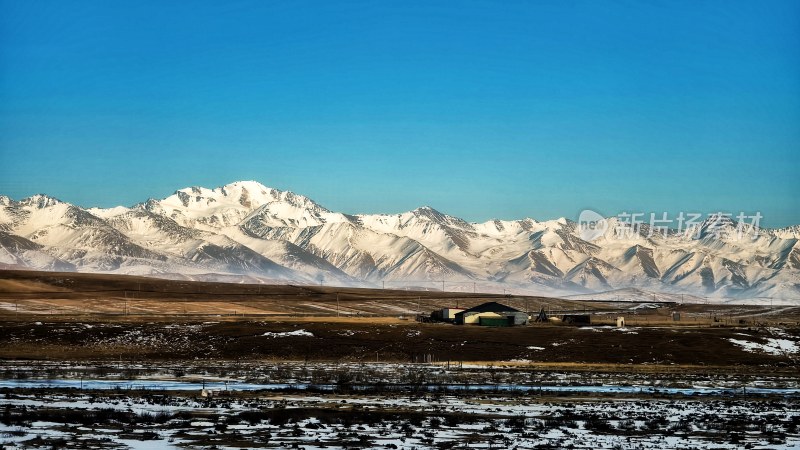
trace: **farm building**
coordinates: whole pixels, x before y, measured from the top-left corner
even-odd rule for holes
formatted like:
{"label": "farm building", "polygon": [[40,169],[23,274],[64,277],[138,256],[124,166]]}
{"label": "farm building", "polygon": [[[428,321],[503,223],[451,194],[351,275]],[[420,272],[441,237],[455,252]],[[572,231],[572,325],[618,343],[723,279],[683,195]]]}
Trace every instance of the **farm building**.
{"label": "farm building", "polygon": [[456,314],[460,312],[466,310],[463,308],[444,308],[435,311],[431,314],[431,318],[435,321],[454,322]]}
{"label": "farm building", "polygon": [[514,308],[495,302],[488,302],[466,310],[461,311],[455,314],[454,322],[459,325],[472,324],[486,326],[506,326],[523,325],[527,324],[529,318],[527,314]]}

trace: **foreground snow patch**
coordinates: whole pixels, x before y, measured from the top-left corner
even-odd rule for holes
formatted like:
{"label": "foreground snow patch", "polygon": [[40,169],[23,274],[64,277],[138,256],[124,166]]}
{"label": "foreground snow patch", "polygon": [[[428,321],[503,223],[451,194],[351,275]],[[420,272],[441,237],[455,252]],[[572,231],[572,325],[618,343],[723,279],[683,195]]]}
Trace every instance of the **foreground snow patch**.
{"label": "foreground snow patch", "polygon": [[261,336],[272,337],[286,337],[299,336],[314,337],[313,333],[307,331],[302,329],[289,332],[266,332]]}
{"label": "foreground snow patch", "polygon": [[767,338],[767,343],[758,343],[744,340],[729,338],[729,341],[741,347],[746,351],[756,353],[766,353],[774,355],[794,354],[800,352],[800,348],[796,342],[787,339]]}

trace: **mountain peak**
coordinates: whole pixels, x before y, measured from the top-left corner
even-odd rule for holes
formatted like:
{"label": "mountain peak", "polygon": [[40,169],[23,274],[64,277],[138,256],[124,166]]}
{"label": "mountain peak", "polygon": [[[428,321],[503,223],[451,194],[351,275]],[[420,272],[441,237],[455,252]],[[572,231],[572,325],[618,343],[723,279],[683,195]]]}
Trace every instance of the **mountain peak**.
{"label": "mountain peak", "polygon": [[[736,227],[738,225],[729,215],[717,213],[711,214],[699,225],[699,237],[705,237],[711,235],[717,237],[728,232]],[[693,232],[698,229],[689,229],[688,231]]]}
{"label": "mountain peak", "polygon": [[413,215],[420,218],[425,218],[437,222],[444,222],[448,221],[449,216],[429,206],[423,206],[415,209],[411,211]]}
{"label": "mountain peak", "polygon": [[249,190],[253,190],[257,191],[261,190],[265,191],[276,190],[266,186],[259,182],[254,180],[243,180],[239,181],[235,181],[222,186],[222,188],[234,188],[232,187],[246,188]]}
{"label": "mountain peak", "polygon": [[161,201],[169,206],[193,209],[224,205],[245,207],[249,210],[253,210],[266,203],[276,200],[280,195],[281,191],[267,187],[257,181],[237,181],[211,189],[200,186],[192,186],[177,190],[170,196]]}
{"label": "mountain peak", "polygon": [[146,210],[170,217],[183,226],[213,230],[241,224],[243,220],[264,217],[265,223],[275,224],[286,220],[285,225],[293,225],[292,219],[300,223],[320,222],[319,215],[331,212],[308,198],[290,191],[283,191],[265,186],[258,181],[237,181],[211,189],[197,186],[180,189],[172,195],[161,200],[149,201],[143,206]]}
{"label": "mountain peak", "polygon": [[429,221],[445,227],[454,227],[466,230],[473,230],[473,225],[472,225],[460,218],[443,213],[429,206],[422,206],[410,212],[416,218]]}
{"label": "mountain peak", "polygon": [[707,218],[703,222],[703,227],[710,226],[735,226],[736,222],[732,219],[730,215],[719,213],[715,213],[713,214],[709,214]]}
{"label": "mountain peak", "polygon": [[422,206],[415,209],[411,212],[420,213],[436,213],[441,214],[439,211],[432,207],[425,205],[427,206]]}
{"label": "mountain peak", "polygon": [[19,203],[24,206],[31,206],[40,209],[46,208],[52,206],[63,203],[65,203],[56,198],[49,196],[45,194],[37,194],[21,200]]}

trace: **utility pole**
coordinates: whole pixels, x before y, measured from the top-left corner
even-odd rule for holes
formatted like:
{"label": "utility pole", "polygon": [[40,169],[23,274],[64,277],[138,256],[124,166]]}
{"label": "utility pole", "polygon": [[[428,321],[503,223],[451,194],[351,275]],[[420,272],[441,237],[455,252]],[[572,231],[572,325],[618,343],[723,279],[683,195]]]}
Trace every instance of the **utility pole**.
{"label": "utility pole", "polygon": [[446,281],[442,280],[442,292],[446,291],[445,290],[445,282]]}
{"label": "utility pole", "polygon": [[339,293],[338,292],[336,296],[337,308],[337,317],[341,316],[340,315],[339,297]]}

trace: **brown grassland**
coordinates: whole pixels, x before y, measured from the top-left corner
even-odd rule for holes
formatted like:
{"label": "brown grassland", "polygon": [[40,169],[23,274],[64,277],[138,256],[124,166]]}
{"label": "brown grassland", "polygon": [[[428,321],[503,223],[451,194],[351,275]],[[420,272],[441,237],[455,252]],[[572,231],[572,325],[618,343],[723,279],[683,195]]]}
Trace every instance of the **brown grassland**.
{"label": "brown grassland", "polygon": [[[729,340],[739,338],[762,342],[778,329],[796,339],[800,336],[800,307],[776,307],[662,304],[657,308],[635,308],[638,304],[580,302],[549,298],[439,292],[343,288],[312,286],[207,283],[124,276],[18,271],[0,271],[0,358],[7,360],[105,360],[150,361],[209,360],[255,361],[264,360],[371,362],[475,362],[513,366],[583,368],[595,370],[644,370],[667,367],[684,370],[723,368],[738,371],[797,371],[797,355],[747,352]],[[415,315],[446,306],[468,307],[487,301],[498,301],[535,314],[543,307],[554,316],[567,311],[592,313],[593,328],[538,323],[509,329],[416,322]],[[628,329],[620,330],[611,326],[616,316],[625,315]],[[681,313],[681,321],[671,319],[674,312]]]}

